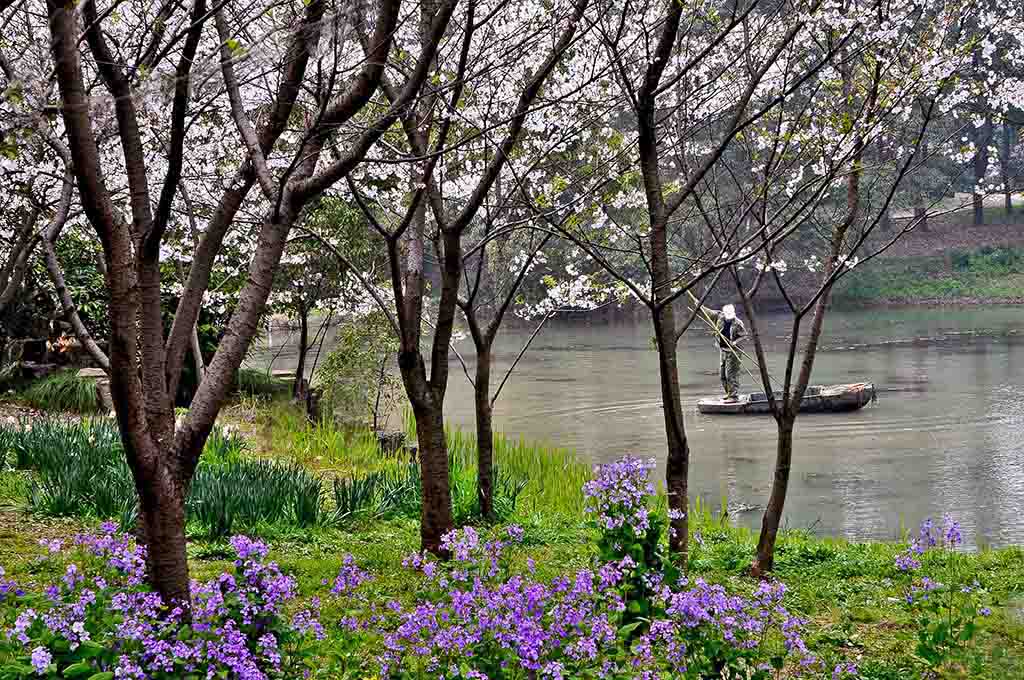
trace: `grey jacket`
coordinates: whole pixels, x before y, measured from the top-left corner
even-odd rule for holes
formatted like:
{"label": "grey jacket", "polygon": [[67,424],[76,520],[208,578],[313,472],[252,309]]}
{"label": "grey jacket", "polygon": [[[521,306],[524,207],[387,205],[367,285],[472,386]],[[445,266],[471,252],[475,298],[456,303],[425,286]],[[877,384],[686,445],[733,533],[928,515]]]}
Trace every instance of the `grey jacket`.
{"label": "grey jacket", "polygon": [[[716,347],[720,347],[720,335],[724,334],[724,330],[726,321],[721,311],[708,308],[704,308],[704,311],[711,315],[715,322],[717,332],[713,338]],[[739,343],[747,334],[745,326],[737,316],[732,322],[728,339],[734,344]]]}

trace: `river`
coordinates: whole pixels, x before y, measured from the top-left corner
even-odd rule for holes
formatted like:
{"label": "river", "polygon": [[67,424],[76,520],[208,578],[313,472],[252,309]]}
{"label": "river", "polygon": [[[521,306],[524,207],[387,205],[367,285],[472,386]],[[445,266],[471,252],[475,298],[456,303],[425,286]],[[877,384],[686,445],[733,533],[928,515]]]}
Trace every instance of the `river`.
{"label": "river", "polygon": [[[972,544],[1024,544],[1024,311],[1013,306],[963,309],[912,309],[829,313],[812,384],[873,381],[879,389],[878,403],[851,414],[802,415],[797,419],[793,467],[783,525],[856,539],[892,539],[927,517],[950,512],[961,522]],[[608,461],[625,454],[656,458],[663,473],[665,438],[658,388],[656,357],[647,324],[617,325],[574,323],[547,326],[517,366],[495,407],[495,427],[508,434],[570,447],[594,462]],[[726,498],[734,522],[756,527],[771,485],[775,452],[775,426],[770,417],[703,416],[695,410],[698,398],[719,393],[716,348],[706,332],[687,333],[680,342],[680,382],[691,449],[690,489],[715,508]],[[452,367],[446,405],[449,422],[469,430],[474,426],[472,391],[457,362]],[[785,317],[765,317],[761,322],[769,344],[769,370],[781,376],[789,323]],[[515,330],[500,335],[492,373],[497,384],[530,331]],[[459,349],[471,361],[473,348],[467,339]],[[742,373],[743,391],[751,391],[752,378]]]}

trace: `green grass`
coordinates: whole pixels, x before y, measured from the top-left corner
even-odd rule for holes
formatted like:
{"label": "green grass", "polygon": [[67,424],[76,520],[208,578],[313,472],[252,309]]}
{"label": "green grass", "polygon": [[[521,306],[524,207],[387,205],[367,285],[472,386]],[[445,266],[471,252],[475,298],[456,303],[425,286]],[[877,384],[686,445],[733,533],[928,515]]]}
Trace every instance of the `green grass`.
{"label": "green grass", "polygon": [[28,385],[22,393],[22,399],[31,407],[44,411],[69,412],[84,414],[98,414],[101,409],[97,392],[96,379],[79,377],[76,369],[61,371]]}
{"label": "green grass", "polygon": [[[382,456],[374,434],[364,431],[343,429],[330,422],[310,425],[300,408],[276,402],[268,411],[259,446],[261,455],[298,462],[342,479],[359,479],[376,473],[387,476],[401,475],[406,463],[396,457]],[[559,515],[577,520],[582,516],[583,503],[582,486],[591,477],[591,468],[570,450],[507,437],[495,432],[493,449],[498,497],[508,499],[515,496],[517,517],[537,512]],[[448,427],[446,433],[452,483],[453,506],[457,517],[473,515],[476,499],[477,449],[475,433]],[[407,443],[416,443],[416,426],[411,414],[405,413],[404,422]],[[517,484],[522,484],[522,490],[514,489]]]}
{"label": "green grass", "polygon": [[[816,537],[802,531],[782,531],[778,541],[775,576],[787,585],[786,607],[808,621],[804,636],[812,652],[827,660],[856,660],[864,680],[919,680],[922,676],[920,662],[915,658],[916,630],[901,603],[903,578],[894,567],[894,558],[903,546],[895,543],[859,543]],[[297,579],[300,592],[304,597],[323,592],[322,581],[333,579],[347,553],[375,576],[366,587],[371,601],[383,602],[396,599],[408,605],[418,596],[418,581],[409,570],[398,568],[404,556],[419,549],[418,522],[403,518],[386,520],[365,518],[341,529],[320,527],[293,530],[282,526],[271,538],[271,558]],[[934,554],[925,562],[925,573],[935,573],[954,558],[992,592],[997,602],[993,615],[980,621],[980,630],[965,663],[947,666],[939,677],[945,680],[1014,680],[1024,677],[1024,627],[1012,607],[1024,591],[1024,549],[1007,548],[954,555]],[[756,537],[749,531],[731,527],[706,506],[697,504],[691,512],[692,532],[689,575],[724,584],[734,593],[752,589],[755,584],[744,575],[754,551]],[[527,525],[524,544],[513,552],[514,569],[523,569],[528,558],[536,562],[537,578],[548,579],[592,566],[596,534],[591,528],[565,527],[548,518],[538,525]],[[69,537],[85,527],[82,523],[55,522],[22,515],[5,515],[0,522],[0,559],[9,577],[26,584],[52,582],[62,574],[46,572],[47,564],[36,561],[41,554],[38,537]],[[193,578],[208,579],[230,568],[229,551],[223,539],[192,537],[188,549]],[[324,618],[330,620],[336,604],[329,598],[324,601]],[[502,528],[483,529],[483,536],[497,535]]]}
{"label": "green grass", "polygon": [[944,257],[914,257],[875,261],[852,273],[840,281],[834,294],[835,303],[853,305],[877,302],[900,302],[956,300],[965,298],[989,301],[1016,300],[1024,296],[1024,248],[991,247],[969,252],[953,252],[948,262]]}
{"label": "green grass", "polygon": [[290,383],[275,377],[263,370],[243,368],[238,370],[236,381],[236,392],[241,395],[256,396],[269,396],[282,394],[288,392],[290,388]]}
{"label": "green grass", "polygon": [[[277,457],[304,456],[302,461],[262,461],[229,433],[212,438],[194,485],[196,497],[190,500],[189,553],[193,577],[206,579],[228,568],[229,553],[223,537],[233,532],[260,533],[272,542],[272,558],[297,579],[304,596],[323,592],[322,580],[334,578],[346,553],[375,575],[369,594],[380,602],[394,598],[408,604],[417,597],[417,580],[399,565],[404,556],[419,549],[418,508],[416,469],[372,450],[370,436],[307,424],[299,415],[282,411],[270,420],[283,428],[262,444],[295,442]],[[858,543],[819,537],[800,531],[782,531],[777,547],[775,576],[788,585],[787,608],[808,620],[806,639],[812,650],[826,659],[856,659],[865,680],[919,679],[921,666],[914,654],[916,630],[901,603],[902,577],[893,564],[901,546],[894,543]],[[538,578],[547,579],[590,566],[595,557],[596,532],[585,523],[580,489],[591,471],[568,451],[496,437],[495,453],[500,473],[526,482],[506,520],[525,527],[524,544],[514,552],[514,563],[522,569],[528,558],[536,562]],[[1024,549],[1007,548],[928,558],[926,569],[940,568],[944,559],[957,559],[993,593],[997,602],[993,616],[983,619],[975,646],[963,663],[946,667],[942,679],[1024,678],[1024,625],[1016,608],[1024,599]],[[66,521],[11,509],[11,499],[28,497],[36,473],[0,470],[0,561],[10,577],[28,584],[52,581],[60,574],[48,574],[38,561],[38,538],[68,537],[99,520],[95,512]],[[689,512],[692,533],[689,574],[741,591],[755,586],[746,575],[757,539],[751,530],[730,526],[721,505],[708,505],[698,498]],[[70,432],[49,421],[36,421],[31,447],[0,429],[0,442],[7,441],[8,465],[54,465],[59,457],[90,457],[89,448],[114,447],[116,432],[102,419]],[[474,521],[463,509],[473,503],[476,447],[473,435],[452,429],[448,433],[453,479],[453,495],[458,521]],[[218,506],[226,509],[203,518],[196,516]],[[663,496],[654,502],[658,512],[664,512]],[[330,618],[333,603],[325,601],[324,614]],[[481,527],[485,536],[502,528]],[[297,471],[292,478],[282,471],[292,466]],[[322,505],[310,505],[310,498],[322,498]],[[108,477],[102,486],[117,487]],[[260,447],[261,456],[276,454]]]}

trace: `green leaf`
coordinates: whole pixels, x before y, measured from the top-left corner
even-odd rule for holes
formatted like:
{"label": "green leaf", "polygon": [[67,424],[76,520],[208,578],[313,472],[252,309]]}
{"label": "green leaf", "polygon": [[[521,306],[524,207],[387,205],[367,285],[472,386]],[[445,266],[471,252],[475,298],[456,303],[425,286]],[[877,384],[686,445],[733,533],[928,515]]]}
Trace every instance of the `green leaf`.
{"label": "green leaf", "polygon": [[89,677],[88,680],[112,680],[114,677],[114,673],[109,671],[97,673]]}
{"label": "green leaf", "polygon": [[93,658],[102,654],[106,649],[105,647],[93,641],[84,641],[79,648],[79,653],[83,659]]}
{"label": "green leaf", "polygon": [[618,631],[619,637],[623,639],[628,639],[631,635],[642,623],[638,621],[624,626],[620,627]]}
{"label": "green leaf", "polygon": [[91,664],[84,662],[80,662],[71,665],[65,668],[62,674],[66,677],[79,677],[94,670]]}

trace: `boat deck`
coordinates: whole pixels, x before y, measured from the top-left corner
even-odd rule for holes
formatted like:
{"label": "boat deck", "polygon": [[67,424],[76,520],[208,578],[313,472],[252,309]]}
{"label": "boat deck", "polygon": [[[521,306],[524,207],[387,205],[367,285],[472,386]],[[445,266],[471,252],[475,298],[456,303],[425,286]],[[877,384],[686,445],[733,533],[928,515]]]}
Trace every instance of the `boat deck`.
{"label": "boat deck", "polygon": [[[801,412],[845,412],[859,410],[876,398],[875,388],[873,383],[866,383],[826,386],[809,386],[799,408]],[[697,406],[700,413],[713,414],[746,415],[751,414],[770,414],[772,409],[765,393],[754,393],[746,395],[741,395],[738,401],[727,401],[723,398],[706,398],[698,401]],[[776,398],[781,398],[781,394],[776,394]]]}

